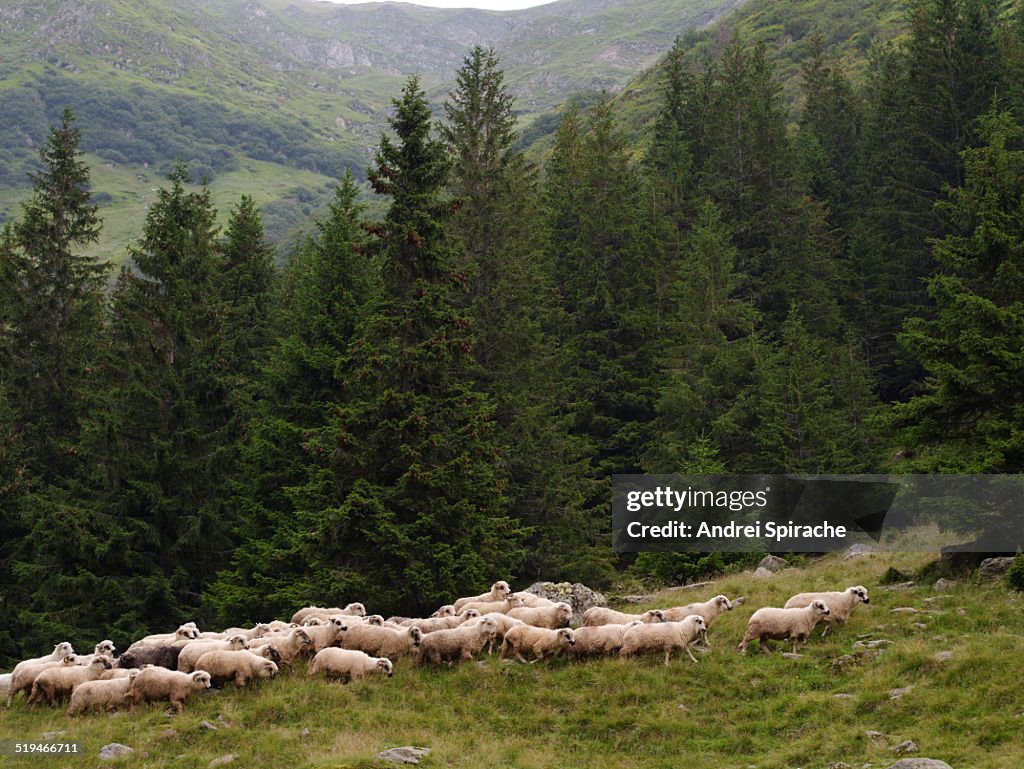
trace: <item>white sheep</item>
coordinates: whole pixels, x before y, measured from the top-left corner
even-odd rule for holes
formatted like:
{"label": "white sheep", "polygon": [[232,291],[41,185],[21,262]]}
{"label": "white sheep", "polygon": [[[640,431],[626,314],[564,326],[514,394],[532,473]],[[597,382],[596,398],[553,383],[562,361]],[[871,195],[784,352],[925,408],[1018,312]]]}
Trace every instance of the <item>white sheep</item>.
{"label": "white sheep", "polygon": [[40,657],[23,660],[16,664],[12,671],[12,675],[17,674],[22,666],[28,666],[46,662],[62,662],[64,658],[75,654],[71,642],[61,642],[56,645],[51,653]]}
{"label": "white sheep", "polygon": [[195,641],[185,646],[178,655],[176,669],[181,672],[190,673],[196,669],[196,662],[205,652],[219,650],[239,650],[246,649],[249,643],[242,635],[236,635],[226,640],[207,640]]}
{"label": "white sheep", "polygon": [[278,666],[272,661],[246,650],[229,651],[225,650],[218,650],[205,653],[198,658],[195,669],[208,672],[214,681],[233,681],[236,687],[242,687],[251,679],[263,679],[272,678],[278,674]]}
{"label": "white sheep", "polygon": [[317,653],[309,665],[308,676],[321,675],[328,678],[338,678],[344,683],[362,678],[372,673],[381,673],[390,678],[393,674],[393,665],[390,659],[372,656],[361,651],[352,649],[326,648]]}
{"label": "white sheep", "polygon": [[512,592],[509,585],[506,581],[500,580],[492,584],[489,592],[478,595],[460,598],[455,601],[453,605],[456,613],[467,603],[476,602],[497,602],[505,600]]}
{"label": "white sheep", "polygon": [[294,614],[291,619],[291,623],[300,624],[308,615],[315,615],[327,618],[332,615],[338,614],[349,616],[365,616],[366,612],[365,606],[361,603],[349,603],[345,608],[329,607],[331,608],[311,606],[301,609]]}
{"label": "white sheep", "polygon": [[515,608],[521,608],[526,606],[521,598],[511,595],[507,598],[499,601],[470,601],[463,604],[456,613],[460,615],[472,610],[477,611],[479,615],[494,613],[506,613]]}
{"label": "white sheep", "polygon": [[491,655],[495,643],[502,643],[504,639],[505,634],[513,627],[526,624],[521,620],[514,618],[502,613],[492,613],[482,616],[492,619],[495,623],[496,627],[496,631],[493,637],[488,643],[487,653]]}
{"label": "white sheep", "polygon": [[637,621],[633,621],[626,624],[608,624],[593,626],[584,626],[575,630],[574,637],[576,643],[565,651],[567,656],[573,659],[579,659],[598,656],[608,656],[618,654],[622,646],[625,632],[630,628],[641,623]]}
{"label": "white sheep", "polygon": [[668,608],[663,610],[665,621],[680,621],[691,615],[701,615],[709,628],[714,620],[724,611],[732,611],[733,603],[724,595],[720,594],[704,602],[691,603],[687,605]]}
{"label": "white sheep", "polygon": [[34,681],[41,672],[49,668],[59,666],[74,666],[76,661],[76,655],[68,654],[60,660],[54,660],[48,657],[41,660],[26,660],[19,663],[11,674],[11,681],[9,685],[6,707],[10,708],[14,697],[18,692],[26,691],[26,696],[30,695]]}
{"label": "white sheep", "polygon": [[665,622],[666,618],[663,611],[656,609],[647,611],[640,614],[633,614],[596,606],[587,609],[583,614],[582,625],[594,627],[611,624],[622,625],[637,621],[644,623]]}
{"label": "white sheep", "polygon": [[573,630],[566,628],[555,630],[524,624],[509,629],[504,638],[501,649],[501,658],[505,659],[513,655],[521,662],[527,662],[523,652],[531,654],[534,658],[533,662],[539,661],[548,656],[554,656],[563,649],[571,646],[576,643]]}
{"label": "white sheep", "polygon": [[76,664],[82,666],[90,664],[98,656],[105,656],[113,658],[116,648],[112,641],[105,640],[95,645],[93,654],[83,655],[76,655]]}
{"label": "white sheep", "polygon": [[698,662],[688,647],[706,632],[706,622],[700,615],[692,615],[679,622],[641,623],[632,626],[625,631],[619,654],[622,660],[640,652],[665,651],[665,665],[668,665],[672,651],[678,648],[684,650],[693,662]]}
{"label": "white sheep", "polygon": [[268,623],[257,623],[253,628],[244,628],[234,627],[226,629],[217,634],[221,640],[226,640],[231,637],[236,635],[240,635],[248,641],[262,637],[271,632],[272,628]]}
{"label": "white sheep", "polygon": [[497,628],[496,621],[487,617],[481,617],[449,630],[440,630],[423,636],[420,645],[420,664],[431,664],[435,670],[439,668],[442,661],[451,663],[457,660],[472,660],[495,635]]}
{"label": "white sheep", "polygon": [[255,651],[265,646],[269,646],[276,650],[280,657],[279,665],[290,665],[295,658],[312,646],[312,639],[304,628],[299,627],[292,629],[287,633],[274,637],[265,636],[250,642],[249,648]]}
{"label": "white sheep", "polygon": [[28,700],[29,704],[34,704],[45,699],[52,705],[56,706],[59,699],[70,694],[74,688],[84,682],[98,680],[103,671],[112,668],[112,663],[109,657],[103,656],[96,656],[88,666],[69,665],[71,666],[60,665],[41,671],[32,684],[32,690]]}
{"label": "white sheep", "polygon": [[795,595],[786,602],[784,608],[800,608],[808,606],[814,600],[823,600],[831,611],[825,620],[825,627],[822,633],[822,638],[827,633],[831,622],[847,623],[855,606],[862,602],[868,605],[869,601],[867,589],[863,586],[850,586],[845,591],[815,592],[803,593]]}
{"label": "white sheep", "polygon": [[377,626],[366,624],[357,624],[349,627],[338,640],[340,647],[348,649],[362,651],[373,656],[393,659],[403,656],[412,656],[418,653],[421,642],[424,635],[418,626],[395,628]]}
{"label": "white sheep", "polygon": [[524,607],[534,608],[546,606],[551,606],[557,602],[551,600],[526,591],[521,591],[511,594],[516,598],[520,599]]}
{"label": "white sheep", "polygon": [[[307,646],[307,650],[314,653],[331,646],[338,642],[349,627],[348,623],[337,615],[324,625],[312,626],[305,626],[304,629],[311,641],[311,645]],[[353,623],[353,627],[361,626],[361,623]]]}
{"label": "white sheep", "polygon": [[126,701],[130,701],[133,707],[142,702],[166,700],[173,704],[178,714],[183,713],[183,702],[193,694],[211,686],[211,676],[206,670],[200,670],[189,673],[168,670],[157,666],[142,669],[130,684],[128,691],[125,695]]}
{"label": "white sheep", "polygon": [[555,629],[569,625],[573,616],[573,609],[568,603],[560,602],[550,606],[536,607],[523,607],[511,609],[507,612],[508,616],[518,619],[529,625],[551,629]]}
{"label": "white sheep", "polygon": [[195,624],[190,622],[179,626],[174,633],[152,634],[136,641],[130,645],[126,651],[134,651],[137,647],[144,646],[153,646],[176,645],[181,646],[190,641],[198,639],[200,633]]}
{"label": "white sheep", "polygon": [[469,609],[458,615],[447,616],[418,619],[405,619],[400,622],[400,626],[406,627],[417,626],[424,634],[440,630],[451,629],[460,625],[469,620],[481,616],[480,612],[475,609]]}
{"label": "white sheep", "polygon": [[81,683],[73,689],[69,706],[66,715],[71,716],[77,715],[91,708],[112,710],[125,705],[125,698],[132,681],[141,671],[136,669],[122,671],[128,675],[108,679],[104,678]]}
{"label": "white sheep", "polygon": [[759,644],[762,651],[768,651],[767,639],[780,640],[789,639],[793,641],[793,653],[797,651],[799,643],[807,640],[815,625],[830,614],[830,608],[821,600],[815,600],[809,605],[802,608],[779,608],[767,607],[758,609],[751,617],[745,634],[737,649],[745,655],[749,641],[759,637]]}
{"label": "white sheep", "polygon": [[438,617],[455,616],[457,612],[453,604],[450,604],[442,606],[437,610],[431,614],[431,617]]}

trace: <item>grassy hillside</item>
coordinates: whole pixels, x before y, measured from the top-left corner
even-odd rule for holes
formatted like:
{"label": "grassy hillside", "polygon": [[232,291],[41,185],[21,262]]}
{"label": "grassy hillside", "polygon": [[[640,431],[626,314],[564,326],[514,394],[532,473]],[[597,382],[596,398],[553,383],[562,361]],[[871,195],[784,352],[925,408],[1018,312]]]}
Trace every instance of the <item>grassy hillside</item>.
{"label": "grassy hillside", "polygon": [[[1024,632],[1020,596],[999,585],[963,581],[940,593],[924,585],[901,591],[880,590],[878,578],[890,565],[909,572],[926,562],[923,555],[877,554],[846,562],[833,555],[780,573],[770,580],[755,580],[749,572],[730,576],[699,592],[746,596],[746,603],[717,620],[711,631],[712,650],[694,663],[677,657],[666,668],[656,656],[639,660],[521,665],[490,659],[438,673],[398,664],[392,680],[370,680],[346,686],[305,679],[302,669],[247,691],[226,690],[188,703],[183,717],[170,717],[158,706],[146,706],[134,714],[90,715],[74,720],[43,706],[30,713],[21,698],[0,719],[0,739],[38,739],[45,731],[85,742],[85,755],[74,760],[33,757],[9,765],[99,767],[98,748],[114,740],[135,748],[136,754],[119,765],[155,767],[204,767],[221,755],[236,754],[236,766],[352,767],[377,765],[371,757],[384,748],[412,744],[431,748],[423,767],[672,767],[693,763],[709,769],[774,769],[888,766],[896,760],[893,747],[910,738],[921,748],[917,755],[943,759],[956,769],[1002,769],[1024,765],[1018,663],[1024,653]],[[782,604],[793,592],[863,584],[870,588],[871,605],[858,607],[848,625],[814,639],[800,660],[784,659],[780,653],[738,655],[734,648],[754,607]],[[695,601],[695,592],[672,590],[657,595],[654,603],[629,606],[628,611]],[[857,640],[891,640],[880,653],[854,650]],[[897,607],[914,607],[920,614],[892,613]],[[850,653],[856,657],[842,667],[832,663]],[[892,689],[913,687],[896,699]],[[216,731],[201,728],[203,720],[218,726]],[[952,653],[946,662],[935,657],[941,652]]]}

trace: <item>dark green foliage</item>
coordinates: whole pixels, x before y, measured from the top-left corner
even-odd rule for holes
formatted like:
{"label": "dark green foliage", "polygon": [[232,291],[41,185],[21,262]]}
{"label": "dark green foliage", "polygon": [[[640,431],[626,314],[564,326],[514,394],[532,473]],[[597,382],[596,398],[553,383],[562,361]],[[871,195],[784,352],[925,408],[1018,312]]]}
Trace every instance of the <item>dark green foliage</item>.
{"label": "dark green foliage", "polygon": [[1007,580],[1010,586],[1015,590],[1019,592],[1024,592],[1024,553],[1018,551],[1010,568],[1007,573]]}

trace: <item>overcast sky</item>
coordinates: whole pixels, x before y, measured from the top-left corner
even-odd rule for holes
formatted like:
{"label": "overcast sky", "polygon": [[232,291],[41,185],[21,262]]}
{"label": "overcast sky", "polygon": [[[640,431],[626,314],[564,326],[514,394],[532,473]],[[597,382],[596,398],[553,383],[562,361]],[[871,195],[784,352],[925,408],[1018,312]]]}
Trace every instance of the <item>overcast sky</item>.
{"label": "overcast sky", "polygon": [[[415,0],[415,4],[435,7],[458,8],[470,7],[493,10],[510,10],[521,9],[553,2],[553,0]],[[331,0],[331,2],[349,4],[366,2],[369,0]]]}

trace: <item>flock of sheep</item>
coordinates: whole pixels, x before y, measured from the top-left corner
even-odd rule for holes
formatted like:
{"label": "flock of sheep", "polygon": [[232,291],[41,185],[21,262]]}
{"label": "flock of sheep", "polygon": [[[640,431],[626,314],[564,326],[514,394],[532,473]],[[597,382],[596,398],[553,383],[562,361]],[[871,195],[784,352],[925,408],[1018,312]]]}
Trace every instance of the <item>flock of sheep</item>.
{"label": "flock of sheep", "polygon": [[[114,644],[108,640],[98,643],[91,655],[75,655],[69,642],[58,643],[51,655],[22,661],[7,676],[7,708],[19,692],[26,692],[29,705],[45,701],[54,706],[69,697],[68,716],[92,709],[110,709],[152,701],[167,701],[181,713],[184,701],[197,691],[231,681],[239,688],[254,680],[270,678],[301,656],[311,657],[307,675],[351,681],[376,673],[392,676],[395,660],[409,660],[438,669],[441,664],[473,659],[487,647],[489,654],[499,642],[501,658],[535,662],[562,653],[572,659],[616,655],[625,659],[641,653],[663,653],[666,666],[677,648],[696,661],[689,647],[700,639],[707,646],[707,630],[718,616],[735,605],[723,594],[704,602],[631,614],[600,607],[588,608],[578,629],[568,628],[574,614],[571,606],[524,592],[513,593],[506,582],[499,581],[485,594],[460,599],[422,619],[368,615],[360,602],[341,608],[306,607],[295,614],[289,623],[278,621],[216,632],[200,632],[194,623],[183,624],[174,633],[151,635],[135,642],[116,660]],[[783,608],[762,608],[753,613],[738,650],[743,653],[755,637],[766,652],[768,639],[792,641],[794,653],[820,622],[845,622],[856,605],[870,601],[863,585],[840,592],[801,593],[790,598]]]}

